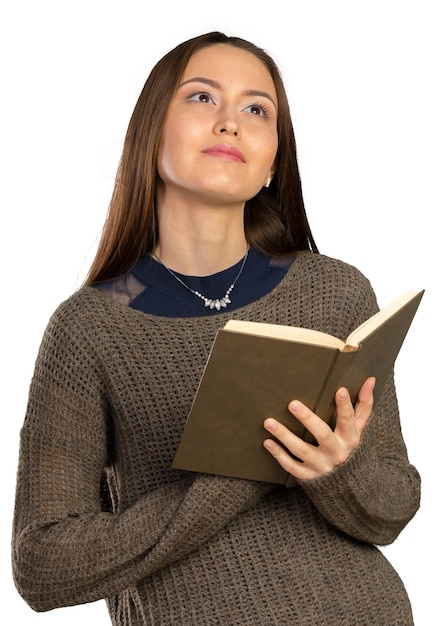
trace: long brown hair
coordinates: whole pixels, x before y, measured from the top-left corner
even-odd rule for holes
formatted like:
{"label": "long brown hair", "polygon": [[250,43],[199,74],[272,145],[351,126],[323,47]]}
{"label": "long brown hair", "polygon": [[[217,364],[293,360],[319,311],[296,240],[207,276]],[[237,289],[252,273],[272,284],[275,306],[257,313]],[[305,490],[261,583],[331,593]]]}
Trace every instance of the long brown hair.
{"label": "long brown hair", "polygon": [[274,176],[269,188],[264,188],[245,204],[245,232],[248,243],[267,255],[280,256],[296,250],[317,250],[306,215],[303,199],[296,152],[296,146],[287,97],[280,73],[274,61],[264,50],[241,38],[228,36],[219,32],[211,32],[183,42],[165,55],[153,68],[145,84],[134,109],[127,131],[112,197],[97,251],[86,280],[87,285],[114,278],[130,270],[143,254],[152,250],[158,241],[158,229],[154,205],[157,171],[157,160],[165,116],[173,95],[178,86],[190,57],[204,47],[222,43],[246,50],[262,61],[269,71],[274,82],[278,99],[278,117],[277,121],[278,143]]}

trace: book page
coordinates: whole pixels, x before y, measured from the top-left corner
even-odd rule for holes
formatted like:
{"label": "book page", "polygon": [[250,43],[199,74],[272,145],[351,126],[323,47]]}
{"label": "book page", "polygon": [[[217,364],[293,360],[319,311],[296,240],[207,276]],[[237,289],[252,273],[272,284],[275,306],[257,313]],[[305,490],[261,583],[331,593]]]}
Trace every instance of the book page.
{"label": "book page", "polygon": [[399,297],[363,323],[348,336],[346,343],[349,346],[358,347],[360,343],[376,329],[380,327],[383,323],[391,317],[417,295],[418,291],[407,291]]}
{"label": "book page", "polygon": [[322,346],[341,349],[344,347],[345,343],[341,340],[333,336],[323,332],[305,328],[258,322],[254,322],[238,320],[231,320],[224,325],[224,330],[241,333],[261,336]]}

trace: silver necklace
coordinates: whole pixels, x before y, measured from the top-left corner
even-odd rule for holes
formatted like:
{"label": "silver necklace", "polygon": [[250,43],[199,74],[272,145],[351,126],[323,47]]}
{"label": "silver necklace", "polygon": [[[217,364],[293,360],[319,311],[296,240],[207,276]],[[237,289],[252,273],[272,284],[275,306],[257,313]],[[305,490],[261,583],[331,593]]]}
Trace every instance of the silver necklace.
{"label": "silver necklace", "polygon": [[248,256],[249,248],[248,246],[241,267],[236,277],[225,293],[224,297],[214,299],[208,298],[199,292],[192,289],[186,284],[170,269],[162,262],[158,256],[154,253],[152,255],[178,282],[194,295],[204,301],[204,306],[210,309],[215,309],[219,311],[221,308],[225,308],[232,302],[229,296],[233,289],[244,268]]}

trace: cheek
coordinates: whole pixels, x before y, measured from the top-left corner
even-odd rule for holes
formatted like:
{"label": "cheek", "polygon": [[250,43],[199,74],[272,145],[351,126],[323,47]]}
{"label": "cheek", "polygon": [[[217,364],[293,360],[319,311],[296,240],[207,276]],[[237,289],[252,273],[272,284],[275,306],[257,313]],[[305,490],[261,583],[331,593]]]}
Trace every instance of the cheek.
{"label": "cheek", "polygon": [[257,124],[246,137],[250,142],[251,152],[255,155],[255,159],[260,169],[270,169],[275,160],[278,147],[278,136],[276,127],[271,126],[265,127],[259,124]]}
{"label": "cheek", "polygon": [[182,141],[182,135],[178,136],[176,132],[168,125],[164,130],[159,151],[157,164],[159,176],[164,181],[168,174],[171,176],[177,163],[180,159],[179,157],[182,147],[180,142]]}
{"label": "cheek", "polygon": [[278,141],[277,134],[273,133],[263,139],[262,145],[263,153],[266,167],[270,168],[274,164],[278,148]]}

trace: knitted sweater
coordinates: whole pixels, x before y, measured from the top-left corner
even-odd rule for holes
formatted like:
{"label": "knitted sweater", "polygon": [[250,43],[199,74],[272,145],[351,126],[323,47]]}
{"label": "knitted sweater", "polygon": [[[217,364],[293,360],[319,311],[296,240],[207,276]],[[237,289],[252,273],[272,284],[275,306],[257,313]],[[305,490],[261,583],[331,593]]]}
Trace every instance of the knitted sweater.
{"label": "knitted sweater", "polygon": [[199,318],[167,318],[144,314],[126,306],[125,294],[85,288],[72,295],[52,316],[41,344],[30,389],[28,409],[22,430],[13,539],[13,567],[17,589],[37,612],[106,598],[112,622],[115,626],[342,626],[410,626],[413,622],[408,597],[396,573],[376,545],[392,543],[419,507],[420,484],[417,470],[409,464],[401,430],[392,375],[375,408],[361,442],[345,463],[321,478],[300,482],[294,488],[173,470],[170,466],[216,330],[231,317],[310,327],[343,337],[378,308],[369,281],[351,266],[318,254],[299,254],[283,280],[267,296],[236,310]]}

